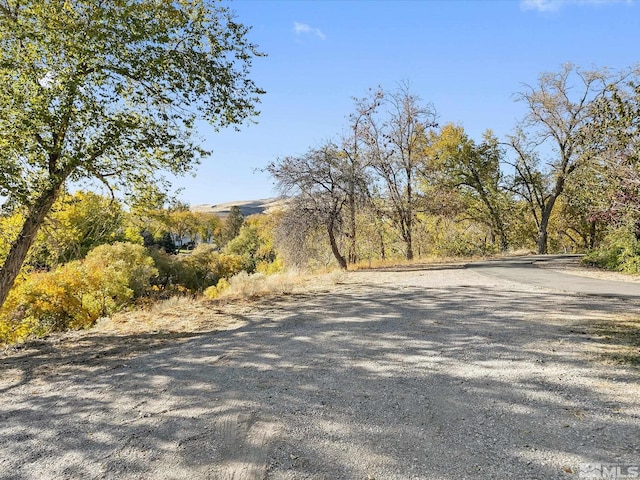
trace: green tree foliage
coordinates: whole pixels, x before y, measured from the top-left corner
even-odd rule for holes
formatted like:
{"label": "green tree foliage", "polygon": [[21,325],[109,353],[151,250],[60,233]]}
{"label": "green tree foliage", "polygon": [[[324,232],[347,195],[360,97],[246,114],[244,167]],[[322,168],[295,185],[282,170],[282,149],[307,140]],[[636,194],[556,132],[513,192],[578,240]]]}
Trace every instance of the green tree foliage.
{"label": "green tree foliage", "polygon": [[503,153],[496,138],[490,131],[486,132],[481,143],[477,144],[466,135],[462,127],[449,124],[431,135],[430,148],[433,163],[431,168],[439,172],[439,188],[456,189],[462,193],[464,200],[464,208],[466,216],[490,227],[493,242],[498,242],[500,250],[506,251],[508,247],[507,226],[507,215],[512,203],[502,186],[503,175],[501,169]]}
{"label": "green tree foliage", "polygon": [[[124,241],[127,235],[126,228],[126,215],[120,202],[115,199],[108,198],[89,192],[78,192],[72,195],[64,195],[52,206],[52,211],[39,236],[34,250],[50,259],[47,265],[54,265],[78,259],[84,258],[90,250],[99,245],[120,241]],[[36,260],[40,260],[41,256],[36,256]]]}
{"label": "green tree foliage", "polygon": [[567,183],[589,166],[598,152],[592,148],[592,142],[589,135],[594,118],[594,106],[610,95],[612,86],[620,83],[627,73],[612,74],[605,69],[588,71],[567,63],[559,73],[545,73],[540,76],[536,86],[527,86],[516,98],[526,104],[528,113],[507,141],[516,155],[511,164],[515,170],[512,191],[523,198],[529,205],[538,230],[537,243],[538,253],[547,253],[548,225],[557,200],[564,193]]}
{"label": "green tree foliage", "polygon": [[200,241],[207,244],[218,243],[217,239],[221,233],[222,221],[216,215],[208,213],[196,213],[197,235]]}
{"label": "green tree foliage", "polygon": [[168,227],[173,236],[175,244],[176,244],[178,249],[183,248],[184,244],[187,243],[195,244],[198,239],[198,232],[200,228],[198,215],[188,210],[175,210],[168,213]]}
{"label": "green tree foliage", "polygon": [[221,245],[225,245],[236,237],[240,232],[240,230],[244,223],[245,219],[239,207],[234,205],[230,209],[229,213],[224,222],[224,224],[221,230],[220,241]]}
{"label": "green tree foliage", "polygon": [[600,181],[601,176],[598,170],[597,164],[593,163],[571,179],[566,185],[564,194],[558,201],[556,218],[552,215],[555,230],[559,236],[569,241],[570,249],[576,251],[585,251],[597,247],[603,238],[607,224],[599,213],[599,205],[607,195],[607,185]]}
{"label": "green tree foliage", "polygon": [[617,228],[611,229],[606,236],[600,249],[591,252],[585,257],[584,261],[589,264],[595,265],[604,268],[634,274],[640,274],[640,240],[637,239],[634,225],[624,225]]}
{"label": "green tree foliage", "polygon": [[109,189],[158,185],[158,171],[181,174],[189,170],[205,152],[195,144],[192,136],[196,118],[202,117],[216,127],[241,123],[256,112],[255,105],[261,92],[248,77],[252,58],[259,54],[247,38],[247,28],[236,21],[227,9],[206,0],[183,2],[160,2],[153,0],[125,0],[117,2],[98,2],[91,0],[3,0],[0,4],[0,196],[7,196],[6,206],[25,207],[24,222],[0,270],[0,305],[4,301],[47,214],[69,180],[92,179],[103,182]]}
{"label": "green tree foliage", "polygon": [[[26,263],[39,268],[50,268],[69,261],[84,258],[91,249],[102,244],[125,240],[132,236],[127,227],[127,216],[120,202],[94,193],[81,191],[72,195],[64,194],[55,202],[49,215],[38,234]],[[0,218],[1,229],[4,235],[0,239],[0,259],[4,259],[17,235],[24,220],[24,215],[17,210],[12,214],[6,214]]]}

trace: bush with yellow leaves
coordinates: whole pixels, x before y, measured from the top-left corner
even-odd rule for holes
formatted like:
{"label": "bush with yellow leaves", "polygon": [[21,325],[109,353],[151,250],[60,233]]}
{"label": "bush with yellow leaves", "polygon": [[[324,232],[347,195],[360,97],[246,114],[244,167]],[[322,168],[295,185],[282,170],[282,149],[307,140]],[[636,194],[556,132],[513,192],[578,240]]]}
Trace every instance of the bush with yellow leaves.
{"label": "bush with yellow leaves", "polygon": [[30,336],[41,336],[56,331],[89,327],[100,317],[113,313],[137,296],[143,295],[149,287],[151,278],[157,274],[153,261],[142,246],[129,243],[116,243],[112,245],[102,245],[89,252],[85,260],[69,262],[51,271],[33,273],[20,280],[15,286],[0,311],[0,343],[13,343],[21,341]]}

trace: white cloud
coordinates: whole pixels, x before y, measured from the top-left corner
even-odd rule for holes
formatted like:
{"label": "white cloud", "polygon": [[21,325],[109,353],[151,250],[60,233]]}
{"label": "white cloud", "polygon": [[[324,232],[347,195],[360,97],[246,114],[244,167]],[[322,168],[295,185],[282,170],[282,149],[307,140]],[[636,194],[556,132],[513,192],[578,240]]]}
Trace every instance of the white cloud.
{"label": "white cloud", "polygon": [[534,10],[542,12],[548,12],[557,11],[567,5],[607,5],[623,3],[629,5],[633,4],[634,0],[520,0],[520,6],[522,10]]}
{"label": "white cloud", "polygon": [[307,24],[298,22],[294,22],[294,30],[297,35],[303,35],[307,34],[314,35],[321,39],[321,40],[325,40],[326,38],[325,34],[319,29],[311,26]]}

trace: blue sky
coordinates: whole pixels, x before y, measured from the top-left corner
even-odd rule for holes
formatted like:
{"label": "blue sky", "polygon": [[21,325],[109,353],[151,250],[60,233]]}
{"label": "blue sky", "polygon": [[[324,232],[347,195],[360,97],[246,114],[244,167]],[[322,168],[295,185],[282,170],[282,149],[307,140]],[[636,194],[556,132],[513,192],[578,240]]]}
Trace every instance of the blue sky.
{"label": "blue sky", "polygon": [[346,125],[346,118],[353,109],[353,97],[363,97],[370,87],[395,88],[399,82],[409,81],[412,91],[437,108],[440,124],[451,122],[461,123],[472,138],[478,139],[488,127],[501,137],[509,132],[525,112],[523,104],[514,102],[513,94],[521,90],[523,83],[535,83],[539,73],[558,70],[563,63],[571,62],[585,68],[606,66],[617,69],[640,63],[640,3],[636,1],[579,0],[427,1],[295,1],[240,0],[229,3],[241,22],[252,27],[249,37],[268,57],[254,60],[252,77],[267,93],[263,98],[257,123],[242,127],[240,133],[231,129],[215,133],[202,124],[201,132],[205,146],[214,153],[200,165],[195,176],[175,180],[174,185],[183,189],[179,198],[193,205],[264,198],[276,195],[268,175],[255,171],[278,157],[300,154],[326,140],[337,137]]}

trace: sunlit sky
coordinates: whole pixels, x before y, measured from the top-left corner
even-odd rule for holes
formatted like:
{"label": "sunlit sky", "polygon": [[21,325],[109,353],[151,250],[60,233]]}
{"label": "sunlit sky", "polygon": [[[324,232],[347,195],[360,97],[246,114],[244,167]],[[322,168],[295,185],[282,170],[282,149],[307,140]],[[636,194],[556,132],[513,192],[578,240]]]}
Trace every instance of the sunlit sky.
{"label": "sunlit sky", "polygon": [[522,90],[525,83],[533,84],[541,72],[558,71],[563,63],[571,62],[585,68],[606,66],[617,69],[640,63],[640,3],[632,1],[581,0],[427,1],[295,1],[239,0],[229,3],[241,23],[253,26],[248,38],[269,56],[253,60],[252,79],[265,90],[256,124],[242,126],[240,133],[230,129],[215,133],[202,124],[201,133],[206,148],[213,150],[213,155],[200,165],[194,175],[175,180],[174,186],[182,188],[179,198],[193,205],[266,198],[276,195],[270,177],[258,170],[277,157],[300,154],[324,141],[337,137],[347,125],[347,117],[353,110],[353,97],[363,97],[369,88],[395,89],[400,82],[409,82],[412,91],[437,108],[439,124],[454,122],[462,124],[472,138],[479,139],[483,131],[490,128],[500,137],[508,133],[525,112],[524,105],[514,102],[513,94]]}

